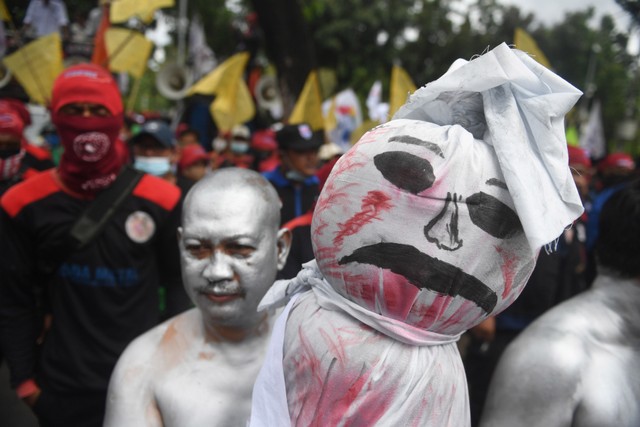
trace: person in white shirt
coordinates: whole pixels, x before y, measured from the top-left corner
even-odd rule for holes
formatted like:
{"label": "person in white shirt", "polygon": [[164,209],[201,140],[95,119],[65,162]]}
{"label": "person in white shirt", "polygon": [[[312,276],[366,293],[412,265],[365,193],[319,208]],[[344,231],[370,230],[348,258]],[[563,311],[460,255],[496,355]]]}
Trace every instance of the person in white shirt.
{"label": "person in white shirt", "polygon": [[69,21],[65,3],[61,0],[31,0],[27,9],[23,23],[23,31],[26,35],[32,33],[35,38],[45,36],[55,32],[60,32],[63,38],[67,38]]}

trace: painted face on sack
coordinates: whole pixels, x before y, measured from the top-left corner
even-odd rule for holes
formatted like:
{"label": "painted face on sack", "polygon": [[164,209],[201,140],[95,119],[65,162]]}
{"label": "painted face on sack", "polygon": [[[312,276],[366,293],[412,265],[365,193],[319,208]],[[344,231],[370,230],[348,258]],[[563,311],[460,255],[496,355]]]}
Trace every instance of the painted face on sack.
{"label": "painted face on sack", "polygon": [[312,225],[312,238],[319,267],[331,285],[344,296],[370,310],[419,328],[441,333],[454,334],[462,332],[503,309],[519,295],[535,264],[492,148],[458,126],[449,127],[409,120],[395,120],[370,131],[336,164],[318,201]]}

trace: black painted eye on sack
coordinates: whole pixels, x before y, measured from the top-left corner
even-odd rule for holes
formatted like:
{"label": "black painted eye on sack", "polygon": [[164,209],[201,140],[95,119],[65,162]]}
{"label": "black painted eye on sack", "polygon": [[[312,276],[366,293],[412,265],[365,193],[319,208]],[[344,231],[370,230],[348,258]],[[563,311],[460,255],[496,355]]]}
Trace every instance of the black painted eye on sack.
{"label": "black painted eye on sack", "polygon": [[431,163],[425,159],[406,152],[398,151],[391,151],[376,155],[374,158],[374,163],[377,169],[381,172],[385,179],[397,187],[407,191],[413,194],[417,194],[431,187],[435,181],[435,177]]}
{"label": "black painted eye on sack", "polygon": [[469,212],[471,221],[478,227],[492,236],[497,238],[504,239],[513,237],[523,232],[522,225],[516,213],[508,206],[496,198],[483,192],[479,192],[467,197],[465,201]]}

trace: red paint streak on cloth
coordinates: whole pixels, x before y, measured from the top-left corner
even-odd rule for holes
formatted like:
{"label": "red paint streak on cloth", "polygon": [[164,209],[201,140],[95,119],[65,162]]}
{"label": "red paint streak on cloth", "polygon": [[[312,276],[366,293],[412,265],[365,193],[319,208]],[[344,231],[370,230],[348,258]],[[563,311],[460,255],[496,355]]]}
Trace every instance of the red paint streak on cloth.
{"label": "red paint streak on cloth", "polygon": [[502,299],[504,299],[510,294],[515,274],[514,270],[517,266],[517,258],[514,254],[504,250],[503,248],[496,246],[495,248],[498,254],[502,257],[503,263],[501,264],[501,268],[504,280],[504,288],[502,294]]}
{"label": "red paint streak on cloth", "polygon": [[381,191],[369,191],[361,203],[361,210],[344,223],[339,224],[340,231],[336,235],[333,242],[337,246],[341,246],[345,237],[353,235],[359,232],[361,228],[379,218],[380,214],[388,210],[393,207],[390,197]]}
{"label": "red paint streak on cloth", "polygon": [[441,317],[453,300],[453,297],[447,296],[437,295],[429,306],[428,305],[425,312],[424,312],[422,320],[415,326],[427,330],[440,320]]}
{"label": "red paint streak on cloth", "polygon": [[389,401],[388,389],[385,393],[377,392],[370,382],[371,374],[375,371],[370,367],[363,366],[360,371],[346,371],[338,367],[334,362],[330,367],[323,385],[322,396],[316,407],[316,416],[310,425],[315,426],[341,425],[346,426],[374,425],[387,412]]}
{"label": "red paint streak on cloth", "polygon": [[418,288],[410,284],[404,276],[396,274],[388,270],[382,271],[382,302],[386,307],[387,312],[384,314],[399,320],[405,320],[413,305],[416,297],[419,292]]}

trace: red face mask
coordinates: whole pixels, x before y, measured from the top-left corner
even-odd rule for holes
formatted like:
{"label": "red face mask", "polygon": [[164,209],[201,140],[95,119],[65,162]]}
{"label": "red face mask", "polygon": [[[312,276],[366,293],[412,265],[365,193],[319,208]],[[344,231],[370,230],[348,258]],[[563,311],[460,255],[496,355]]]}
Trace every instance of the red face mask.
{"label": "red face mask", "polygon": [[56,112],[53,116],[53,121],[60,136],[64,151],[58,168],[61,179],[71,190],[84,195],[92,195],[110,185],[115,179],[123,164],[122,157],[118,155],[115,145],[122,123],[122,115],[106,117],[88,117],[64,115]]}
{"label": "red face mask", "polygon": [[19,149],[13,154],[5,157],[0,152],[0,181],[8,180],[12,178],[17,175],[20,169],[21,163],[25,153],[25,149]]}

